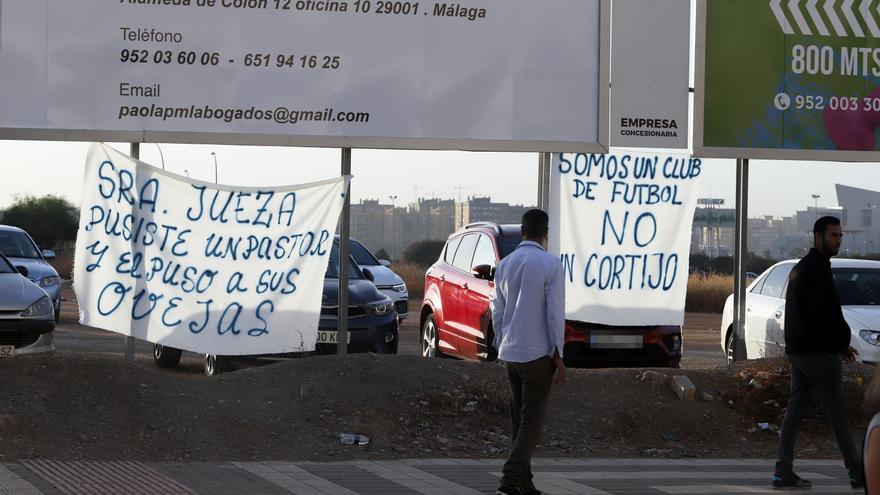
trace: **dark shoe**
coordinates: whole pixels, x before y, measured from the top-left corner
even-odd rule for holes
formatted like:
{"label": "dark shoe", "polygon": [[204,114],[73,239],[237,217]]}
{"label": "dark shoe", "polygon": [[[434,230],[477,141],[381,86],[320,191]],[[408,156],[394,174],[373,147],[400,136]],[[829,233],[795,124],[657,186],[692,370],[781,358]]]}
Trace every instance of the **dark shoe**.
{"label": "dark shoe", "polygon": [[861,467],[857,467],[849,470],[849,474],[850,484],[852,489],[864,489],[865,485],[864,471]]}
{"label": "dark shoe", "polygon": [[496,491],[496,495],[524,495],[522,491],[517,488],[506,485],[501,485]]}
{"label": "dark shoe", "polygon": [[772,485],[774,489],[781,490],[804,490],[809,489],[813,486],[811,482],[803,479],[793,473],[792,474],[783,476],[778,475],[774,475],[772,479]]}

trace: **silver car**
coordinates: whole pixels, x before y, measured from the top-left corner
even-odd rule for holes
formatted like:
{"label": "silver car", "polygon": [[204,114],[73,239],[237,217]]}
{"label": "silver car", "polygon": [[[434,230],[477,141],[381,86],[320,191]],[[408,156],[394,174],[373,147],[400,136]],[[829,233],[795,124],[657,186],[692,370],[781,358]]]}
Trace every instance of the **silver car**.
{"label": "silver car", "polygon": [[40,251],[34,241],[24,230],[12,226],[0,225],[0,253],[6,256],[17,269],[22,266],[25,270],[21,272],[29,279],[38,285],[48,294],[54,305],[54,315],[56,322],[59,318],[61,306],[61,281],[57,271],[46,261],[55,258],[55,253],[50,250]]}
{"label": "silver car", "polygon": [[350,254],[361,269],[367,269],[372,275],[374,284],[379,291],[387,296],[393,301],[400,321],[404,320],[408,315],[408,291],[404,280],[390,269],[391,263],[386,260],[378,260],[369,250],[356,240],[350,239]]}
{"label": "silver car", "polygon": [[52,335],[55,325],[53,306],[52,301],[45,291],[21,274],[13,265],[8,258],[0,254],[0,357],[9,357],[14,355],[53,351]]}

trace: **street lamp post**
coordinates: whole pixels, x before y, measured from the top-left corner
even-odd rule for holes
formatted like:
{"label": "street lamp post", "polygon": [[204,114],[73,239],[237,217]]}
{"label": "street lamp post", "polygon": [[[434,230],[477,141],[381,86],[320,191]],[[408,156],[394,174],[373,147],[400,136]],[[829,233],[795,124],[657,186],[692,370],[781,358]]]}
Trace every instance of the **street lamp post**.
{"label": "street lamp post", "polygon": [[211,156],[212,155],[214,159],[215,177],[215,183],[218,183],[218,172],[217,157],[215,152],[211,152]]}
{"label": "street lamp post", "polygon": [[391,261],[394,261],[395,255],[396,228],[395,223],[395,202],[398,196],[396,195],[388,195],[392,203],[392,213],[391,217],[392,229],[392,236],[391,257]]}
{"label": "street lamp post", "polygon": [[158,143],[154,143],[156,146],[159,152],[161,160],[161,166],[164,171],[165,169],[165,164],[164,155],[161,148]]}
{"label": "street lamp post", "polygon": [[812,198],[814,199],[814,210],[816,213],[817,218],[819,217],[818,204],[818,200],[821,196],[818,194],[812,194]]}

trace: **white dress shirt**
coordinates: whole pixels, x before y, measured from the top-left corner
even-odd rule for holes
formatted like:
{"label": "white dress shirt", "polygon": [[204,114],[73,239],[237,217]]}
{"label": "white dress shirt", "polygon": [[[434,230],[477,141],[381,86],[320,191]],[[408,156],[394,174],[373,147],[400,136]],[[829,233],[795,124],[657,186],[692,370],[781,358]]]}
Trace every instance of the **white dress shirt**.
{"label": "white dress shirt", "polygon": [[514,252],[502,260],[497,267],[494,280],[495,286],[493,296],[489,299],[495,336],[494,344],[502,361],[521,363],[531,362],[544,356],[553,357],[557,350],[562,358],[564,343],[564,282],[563,267],[560,259],[548,253],[539,243],[524,240]]}

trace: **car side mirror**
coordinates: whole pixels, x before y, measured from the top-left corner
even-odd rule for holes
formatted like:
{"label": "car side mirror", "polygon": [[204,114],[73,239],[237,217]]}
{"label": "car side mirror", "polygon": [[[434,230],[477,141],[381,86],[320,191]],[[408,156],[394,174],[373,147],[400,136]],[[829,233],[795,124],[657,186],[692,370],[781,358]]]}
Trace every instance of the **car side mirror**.
{"label": "car side mirror", "polygon": [[42,250],[42,255],[45,259],[50,260],[56,258],[56,253],[52,250]]}
{"label": "car side mirror", "polygon": [[492,266],[485,264],[473,267],[472,272],[475,277],[479,279],[490,281],[494,280],[494,274],[495,270]]}
{"label": "car side mirror", "polygon": [[366,268],[362,268],[362,272],[365,278],[371,282],[375,282],[375,278],[371,271]]}
{"label": "car side mirror", "polygon": [[386,268],[390,268],[392,264],[391,261],[382,259],[384,260],[379,260],[380,265],[386,267]]}
{"label": "car side mirror", "polygon": [[17,271],[22,275],[26,277],[30,276],[29,275],[29,272],[27,268],[23,266],[16,266]]}

